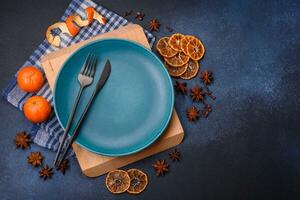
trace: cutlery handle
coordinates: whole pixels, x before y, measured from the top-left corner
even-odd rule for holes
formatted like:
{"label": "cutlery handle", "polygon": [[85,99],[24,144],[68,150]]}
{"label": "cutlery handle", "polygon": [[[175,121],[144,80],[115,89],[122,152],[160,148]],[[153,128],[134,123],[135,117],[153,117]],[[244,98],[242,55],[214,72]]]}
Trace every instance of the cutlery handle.
{"label": "cutlery handle", "polygon": [[74,115],[78,105],[80,97],[81,97],[84,87],[81,86],[76,98],[75,102],[72,109],[67,122],[66,127],[63,134],[62,139],[59,145],[54,161],[53,166],[55,166],[57,162],[59,156],[62,148],[64,145],[67,135],[68,132],[71,126],[71,122],[73,121]]}
{"label": "cutlery handle", "polygon": [[80,131],[78,131],[81,126],[82,123],[85,118],[88,111],[96,95],[99,91],[96,89],[95,89],[90,99],[77,124],[74,130],[69,142],[68,143],[67,148],[66,146],[65,150],[62,155],[57,166],[61,165],[60,164],[65,158],[70,148],[77,136],[79,132]]}

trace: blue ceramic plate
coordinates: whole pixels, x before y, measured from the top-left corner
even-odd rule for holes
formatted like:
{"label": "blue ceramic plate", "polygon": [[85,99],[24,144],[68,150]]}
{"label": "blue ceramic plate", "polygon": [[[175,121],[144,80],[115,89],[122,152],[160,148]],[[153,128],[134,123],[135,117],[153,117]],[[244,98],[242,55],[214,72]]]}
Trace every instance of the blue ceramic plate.
{"label": "blue ceramic plate", "polygon": [[88,150],[99,154],[111,156],[117,156],[128,155],[139,151],[145,148],[154,142],[164,131],[171,117],[174,103],[174,96],[172,82],[162,62],[152,52],[138,44],[129,41],[117,39],[108,39],[104,40],[100,40],[87,44],[75,52],[64,64],[57,77],[54,89],[54,107],[60,123],[65,128],[68,116],[75,101],[76,96],[79,90],[79,84],[77,80],[77,76],[89,52],[92,52],[98,56],[98,61],[97,70],[93,84],[85,89],[80,101],[78,107],[70,132],[71,134],[75,126],[89,99],[106,61],[108,58],[110,60],[112,69],[111,74],[102,90],[96,97],[80,130],[76,143]]}

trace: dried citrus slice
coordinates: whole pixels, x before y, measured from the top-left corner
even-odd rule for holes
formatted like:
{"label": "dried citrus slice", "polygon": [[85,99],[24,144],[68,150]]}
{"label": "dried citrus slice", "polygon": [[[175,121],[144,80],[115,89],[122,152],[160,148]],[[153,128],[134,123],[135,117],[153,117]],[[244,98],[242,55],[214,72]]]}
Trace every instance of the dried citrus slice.
{"label": "dried citrus slice", "polygon": [[125,192],[130,186],[130,178],[127,172],[123,170],[115,170],[109,172],[106,177],[106,186],[111,193],[117,194]]}
{"label": "dried citrus slice", "polygon": [[194,38],[195,37],[190,35],[186,35],[182,38],[181,43],[181,50],[187,55],[188,55],[187,46],[188,42]]}
{"label": "dried citrus slice", "polygon": [[128,169],[127,172],[130,178],[130,186],[127,192],[133,194],[138,194],[142,192],[146,187],[148,183],[148,179],[146,174],[140,170],[136,169]]}
{"label": "dried citrus slice", "polygon": [[188,62],[189,58],[190,57],[186,55],[182,52],[179,53],[174,56],[170,58],[164,58],[165,60],[170,66],[175,67],[181,67]]}
{"label": "dried citrus slice", "polygon": [[176,34],[171,35],[171,37],[170,37],[168,42],[171,48],[177,51],[181,51],[181,41],[184,36],[185,35],[183,35],[179,33],[174,33]]}
{"label": "dried citrus slice", "polygon": [[185,70],[186,72],[188,65],[186,64],[182,66],[184,67],[173,67],[169,65],[165,62],[164,63],[164,64],[170,75],[174,77],[178,77],[184,73],[185,73]]}
{"label": "dried citrus slice", "polygon": [[200,60],[203,56],[205,52],[205,49],[203,45],[199,39],[195,38],[194,38],[190,40],[187,45],[187,51],[189,56],[194,60]]}
{"label": "dried citrus slice", "polygon": [[178,52],[174,50],[169,46],[168,41],[169,41],[169,37],[164,37],[160,39],[157,43],[156,48],[159,53],[164,57],[169,57],[167,58],[175,56],[177,53]]}
{"label": "dried citrus slice", "polygon": [[180,78],[185,79],[191,79],[196,76],[199,70],[199,63],[197,61],[190,59],[187,64],[187,69],[180,77]]}

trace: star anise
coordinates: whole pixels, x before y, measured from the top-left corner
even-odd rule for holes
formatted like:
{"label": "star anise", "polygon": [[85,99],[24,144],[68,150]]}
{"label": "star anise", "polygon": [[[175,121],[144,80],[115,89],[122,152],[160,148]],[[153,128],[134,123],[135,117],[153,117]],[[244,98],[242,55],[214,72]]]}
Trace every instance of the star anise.
{"label": "star anise", "polygon": [[156,176],[164,175],[167,171],[168,173],[168,169],[169,167],[165,160],[158,160],[152,165],[156,172]]}
{"label": "star anise", "polygon": [[42,163],[44,158],[40,152],[31,152],[29,156],[27,158],[28,163],[34,166],[35,167],[42,165]]}
{"label": "star anise", "polygon": [[135,19],[139,19],[138,20],[142,21],[145,16],[146,15],[141,12],[139,10],[136,14]]}
{"label": "star anise", "polygon": [[59,166],[58,165],[57,170],[59,170],[63,173],[61,174],[65,174],[65,172],[68,168],[69,170],[70,165],[69,167],[69,161],[70,160],[67,159],[63,160]]}
{"label": "star anise", "polygon": [[153,19],[149,21],[149,27],[151,32],[154,31],[158,32],[160,27],[160,24],[158,20],[157,19]]}
{"label": "star anise", "polygon": [[133,10],[129,10],[131,11],[126,11],[124,15],[124,17],[126,17],[130,16],[133,12]]}
{"label": "star anise", "polygon": [[204,108],[203,114],[206,119],[211,111],[212,113],[212,107],[210,105],[206,104]]}
{"label": "star anise", "polygon": [[39,174],[40,178],[43,178],[45,180],[52,177],[53,173],[52,170],[54,170],[47,165],[46,165],[44,166],[43,166],[41,170],[40,169]]}
{"label": "star anise", "polygon": [[31,139],[30,140],[30,135],[28,134],[24,131],[19,133],[18,133],[15,138],[15,142],[16,148],[20,148],[24,149],[30,147]]}
{"label": "star anise", "polygon": [[174,86],[177,91],[182,94],[185,94],[187,89],[186,86],[187,84],[184,82],[175,81],[175,86]]}
{"label": "star anise", "polygon": [[205,94],[202,88],[197,86],[196,86],[192,88],[190,92],[192,93],[190,95],[193,101],[197,101],[197,102],[205,100],[204,99],[204,94]]}
{"label": "star anise", "polygon": [[200,115],[199,111],[195,106],[191,106],[193,107],[188,108],[186,113],[189,121],[194,121],[198,119]]}
{"label": "star anise", "polygon": [[212,83],[213,79],[213,77],[212,72],[208,71],[209,70],[204,70],[201,74],[201,79],[205,85],[210,85]]}
{"label": "star anise", "polygon": [[179,161],[181,156],[180,152],[176,149],[173,150],[173,151],[169,153],[169,158],[173,161]]}

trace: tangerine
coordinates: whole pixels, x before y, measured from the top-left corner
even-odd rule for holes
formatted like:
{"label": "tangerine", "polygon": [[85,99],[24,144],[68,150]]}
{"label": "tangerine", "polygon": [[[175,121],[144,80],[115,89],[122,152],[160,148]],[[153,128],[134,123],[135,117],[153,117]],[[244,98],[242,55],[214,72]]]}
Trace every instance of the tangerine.
{"label": "tangerine", "polygon": [[44,98],[40,96],[33,96],[29,98],[28,98],[25,103],[23,107],[23,111],[26,118],[30,121],[34,123],[40,123],[48,119],[51,113],[51,106],[49,102]]}
{"label": "tangerine", "polygon": [[18,72],[17,81],[18,85],[23,91],[30,92],[35,92],[39,91],[42,86],[44,82],[44,78],[42,73],[36,68],[38,67],[31,66],[27,66],[23,68]]}

